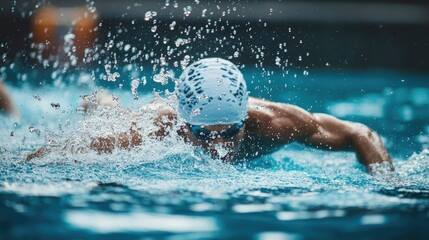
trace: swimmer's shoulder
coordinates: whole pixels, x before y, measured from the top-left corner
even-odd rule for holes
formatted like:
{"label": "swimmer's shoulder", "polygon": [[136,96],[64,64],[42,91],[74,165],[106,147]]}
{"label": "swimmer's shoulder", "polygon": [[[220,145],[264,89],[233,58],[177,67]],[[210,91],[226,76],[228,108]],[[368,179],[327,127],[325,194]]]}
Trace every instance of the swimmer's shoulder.
{"label": "swimmer's shoulder", "polygon": [[295,105],[274,102],[261,99],[253,98],[249,98],[248,118],[246,120],[246,131],[248,135],[260,138],[263,140],[273,140],[286,139],[283,142],[289,139],[293,139],[293,134],[296,135],[301,132],[303,133],[307,126],[312,124],[314,118],[311,113]]}
{"label": "swimmer's shoulder", "polygon": [[249,100],[248,114],[248,118],[262,122],[270,123],[271,122],[280,120],[281,121],[285,121],[285,120],[294,122],[299,121],[309,121],[313,117],[311,113],[295,105],[270,101],[262,99],[250,97]]}

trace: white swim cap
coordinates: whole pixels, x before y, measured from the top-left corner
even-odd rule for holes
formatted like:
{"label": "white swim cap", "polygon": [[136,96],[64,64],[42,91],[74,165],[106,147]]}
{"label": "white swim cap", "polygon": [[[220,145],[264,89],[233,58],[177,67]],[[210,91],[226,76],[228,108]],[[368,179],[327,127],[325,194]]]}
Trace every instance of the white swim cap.
{"label": "white swim cap", "polygon": [[179,104],[178,111],[187,123],[195,125],[208,125],[229,124],[236,123],[243,120],[247,116],[248,98],[246,83],[240,70],[232,62],[219,58],[208,58],[195,62],[184,70],[180,77],[178,85],[178,96]]}

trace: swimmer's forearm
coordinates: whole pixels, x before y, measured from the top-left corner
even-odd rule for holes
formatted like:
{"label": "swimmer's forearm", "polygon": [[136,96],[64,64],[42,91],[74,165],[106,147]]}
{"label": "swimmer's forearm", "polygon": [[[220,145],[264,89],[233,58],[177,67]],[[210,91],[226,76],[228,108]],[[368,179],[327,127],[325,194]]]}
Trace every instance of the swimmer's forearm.
{"label": "swimmer's forearm", "polygon": [[39,148],[35,151],[27,155],[25,159],[28,161],[29,161],[35,158],[39,158],[43,156],[47,153],[47,149],[45,147],[41,147]]}
{"label": "swimmer's forearm", "polygon": [[372,172],[372,164],[388,163],[390,170],[394,170],[392,162],[378,134],[363,124],[340,120],[332,116],[324,114],[313,114],[313,119],[311,122],[307,122],[308,128],[300,131],[301,132],[314,132],[311,136],[307,137],[302,140],[303,143],[320,149],[335,150],[339,151],[344,150],[353,151],[355,152],[360,163],[364,164],[368,172]]}
{"label": "swimmer's forearm", "polygon": [[119,136],[100,137],[92,139],[90,146],[90,148],[100,153],[111,153],[117,146],[121,149],[128,149],[142,144],[142,139],[141,135],[136,131],[137,130],[131,129],[129,133],[123,133],[119,134]]}
{"label": "swimmer's forearm", "polygon": [[[129,133],[123,133],[116,137],[115,136],[103,137],[92,138],[91,142],[87,148],[94,150],[99,153],[111,153],[117,147],[121,149],[129,149],[136,146],[141,145],[142,141],[141,135],[135,130],[131,129]],[[35,151],[27,155],[25,159],[29,161],[35,158],[40,158],[44,156],[50,152],[50,149],[45,146],[39,148]],[[73,154],[85,152],[85,147],[80,147],[75,152],[72,148],[70,152]]]}
{"label": "swimmer's forearm", "polygon": [[378,134],[366,127],[365,126],[365,130],[360,132],[359,134],[354,134],[351,138],[351,144],[354,150],[359,161],[360,162],[365,165],[368,172],[372,171],[371,164],[377,164],[388,163],[389,167],[389,170],[394,171],[394,168],[390,157],[387,151]]}

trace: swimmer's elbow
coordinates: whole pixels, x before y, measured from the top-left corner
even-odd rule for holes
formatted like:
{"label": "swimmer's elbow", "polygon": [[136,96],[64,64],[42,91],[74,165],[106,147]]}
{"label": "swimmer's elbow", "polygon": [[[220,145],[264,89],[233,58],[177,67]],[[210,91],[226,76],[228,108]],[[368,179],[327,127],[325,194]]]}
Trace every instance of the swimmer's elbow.
{"label": "swimmer's elbow", "polygon": [[367,126],[363,124],[359,123],[349,122],[348,124],[350,125],[349,129],[348,134],[350,140],[362,139],[373,140],[376,138],[378,138],[378,134],[373,130]]}

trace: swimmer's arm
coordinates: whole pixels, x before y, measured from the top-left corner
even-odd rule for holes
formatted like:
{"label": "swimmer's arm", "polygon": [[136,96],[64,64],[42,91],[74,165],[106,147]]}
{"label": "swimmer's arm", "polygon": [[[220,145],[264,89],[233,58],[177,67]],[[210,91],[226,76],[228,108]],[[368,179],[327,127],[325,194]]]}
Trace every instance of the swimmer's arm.
{"label": "swimmer's arm", "polygon": [[[137,124],[133,121],[130,131],[119,134],[118,136],[100,137],[92,139],[92,141],[89,148],[95,150],[100,153],[111,153],[115,147],[119,147],[121,149],[129,149],[141,145],[143,141],[141,134],[139,133],[141,129],[136,129]],[[168,135],[170,130],[176,122],[176,115],[172,112],[167,109],[162,109],[158,112],[158,116],[153,119],[153,125],[158,128],[149,134],[149,136],[153,136],[161,138]]]}
{"label": "swimmer's arm", "polygon": [[292,105],[275,103],[267,106],[270,110],[271,118],[270,130],[265,131],[271,134],[274,141],[283,144],[295,141],[315,148],[327,150],[346,151],[354,151],[360,163],[364,164],[368,172],[372,172],[371,165],[377,163],[387,163],[390,170],[394,170],[392,162],[378,134],[363,124],[340,120],[330,115],[317,113],[312,114],[298,107]]}
{"label": "swimmer's arm", "polygon": [[372,172],[372,164],[388,163],[389,170],[393,171],[394,169],[392,162],[382,141],[378,134],[363,124],[340,120],[332,116],[324,114],[311,114],[311,117],[302,131],[304,131],[303,135],[298,134],[299,138],[298,141],[304,144],[317,148],[328,150],[351,150],[355,152],[360,163],[364,164],[368,172]]}
{"label": "swimmer's arm", "polygon": [[[117,136],[100,137],[92,138],[89,147],[80,147],[77,149],[72,149],[69,151],[73,154],[86,152],[87,149],[92,149],[99,153],[111,153],[117,147],[121,149],[128,149],[142,144],[142,138],[138,131],[132,128],[131,128],[129,133],[125,132],[120,134]],[[44,156],[52,150],[49,147],[43,146],[31,153],[26,156],[26,160],[29,161],[35,158],[39,158]]]}
{"label": "swimmer's arm", "polygon": [[[99,153],[111,153],[116,148],[125,149],[129,149],[141,145],[143,141],[143,139],[140,133],[141,129],[137,128],[136,122],[132,122],[132,126],[129,132],[122,133],[117,136],[97,137],[91,139],[91,143],[89,145],[89,149],[94,150]],[[167,108],[158,109],[158,115],[153,119],[154,125],[158,128],[153,132],[148,135],[162,138],[168,135],[169,131],[176,122],[177,117],[171,109]],[[49,149],[46,147],[42,147],[27,155],[26,158],[27,161],[36,158],[40,158],[49,153]],[[71,153],[77,153],[84,152],[85,150],[81,148]]]}
{"label": "swimmer's arm", "polygon": [[139,133],[138,129],[134,129],[136,124],[132,123],[133,127],[131,127],[129,132],[122,133],[117,136],[100,137],[94,138],[91,141],[89,148],[98,152],[99,153],[111,153],[117,146],[121,149],[129,149],[138,146],[142,144],[142,137]]}
{"label": "swimmer's arm", "polygon": [[[137,129],[137,125],[136,122],[132,122],[132,126],[129,132],[122,133],[118,136],[100,137],[93,139],[90,145],[90,148],[100,153],[111,153],[116,146],[122,149],[129,149],[141,145],[143,141],[140,131],[142,129]],[[149,136],[154,136],[159,138],[163,138],[169,134],[169,130],[176,124],[176,116],[173,111],[169,108],[164,106],[165,107],[158,108],[157,111],[158,115],[153,119],[153,123],[156,128],[153,132],[149,133]],[[150,103],[148,107],[154,106],[154,104],[160,104],[156,102],[157,103]]]}

